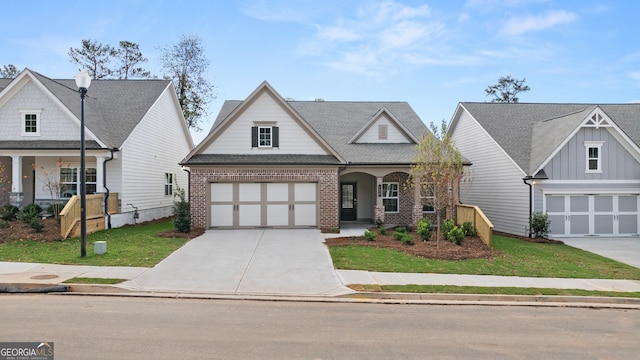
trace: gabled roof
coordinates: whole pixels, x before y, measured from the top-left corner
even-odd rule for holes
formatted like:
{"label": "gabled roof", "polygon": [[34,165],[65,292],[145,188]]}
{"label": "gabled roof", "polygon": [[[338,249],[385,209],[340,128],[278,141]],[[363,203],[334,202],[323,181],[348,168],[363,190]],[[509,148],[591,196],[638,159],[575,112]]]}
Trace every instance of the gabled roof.
{"label": "gabled roof", "polygon": [[385,113],[391,120],[394,125],[403,133],[416,144],[420,141],[407,130],[405,126],[391,113],[387,109],[383,107],[372,117],[370,121],[366,124],[349,140],[348,144],[356,143],[361,136],[368,131],[369,128]]}
{"label": "gabled roof", "polygon": [[[107,147],[112,148],[119,148],[124,142],[160,96],[171,84],[171,80],[92,80],[85,102],[85,127]],[[26,68],[16,79],[0,79],[0,97],[5,95],[9,89],[26,76],[31,77],[42,88],[58,101],[72,114],[80,120],[80,97],[74,79],[51,79]]]}
{"label": "gabled roof", "polygon": [[[388,143],[362,144],[350,143],[351,139],[378,115],[385,111],[413,138],[418,139],[429,130],[407,102],[328,101],[289,101],[282,99],[303,120],[337,153],[342,163],[357,164],[410,164],[413,160],[415,148],[415,144],[409,143]],[[210,135],[220,130],[226,121],[236,113],[248,101],[232,100],[226,100],[223,105],[211,130]],[[187,162],[193,155],[197,154],[199,146],[186,158]]]}
{"label": "gabled roof", "polygon": [[[522,103],[486,103],[464,102],[459,106],[468,112],[513,160],[525,173],[530,174],[539,169],[543,162],[567,140],[587,118],[594,110],[599,109],[611,119],[622,133],[636,148],[640,147],[640,104],[578,104]],[[459,115],[455,115],[449,130],[453,129]]]}

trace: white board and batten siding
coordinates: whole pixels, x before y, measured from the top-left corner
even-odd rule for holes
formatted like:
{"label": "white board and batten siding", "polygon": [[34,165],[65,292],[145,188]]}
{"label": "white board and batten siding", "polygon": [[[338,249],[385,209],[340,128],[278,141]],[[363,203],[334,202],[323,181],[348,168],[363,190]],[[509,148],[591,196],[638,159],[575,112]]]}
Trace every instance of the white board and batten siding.
{"label": "white board and batten siding", "polygon": [[451,134],[456,145],[463,156],[472,163],[470,168],[473,180],[467,181],[461,193],[461,201],[466,204],[479,206],[493,224],[495,230],[520,235],[527,234],[529,211],[529,187],[521,180],[526,176],[523,172],[473,118],[465,111],[461,111],[461,114]]}
{"label": "white board and batten siding", "polygon": [[163,208],[170,213],[174,199],[173,195],[164,195],[165,173],[171,173],[175,175],[174,183],[187,191],[188,187],[188,174],[180,168],[179,163],[191,149],[190,136],[179,115],[179,107],[176,106],[168,88],[163,93],[123,144],[118,155],[121,159],[123,184],[120,195],[123,212],[133,210],[128,204],[132,204],[141,210],[148,209],[159,209]]}
{"label": "white board and batten siding", "polygon": [[[413,139],[412,141],[401,128],[399,128],[395,121],[390,118],[388,114],[383,112],[376,120],[371,123],[369,127],[365,130],[355,142],[356,143],[413,143]],[[382,139],[380,135],[381,126],[386,128],[386,135]]]}
{"label": "white board and batten siding", "polygon": [[[270,154],[276,153],[287,154],[326,155],[327,151],[319,145],[316,139],[310,134],[267,92],[263,92],[253,103],[224,129],[223,135],[219,136],[206,148],[202,150],[202,154],[242,154],[247,155]],[[277,126],[279,130],[279,148],[252,148],[251,128],[261,123],[270,126]]]}

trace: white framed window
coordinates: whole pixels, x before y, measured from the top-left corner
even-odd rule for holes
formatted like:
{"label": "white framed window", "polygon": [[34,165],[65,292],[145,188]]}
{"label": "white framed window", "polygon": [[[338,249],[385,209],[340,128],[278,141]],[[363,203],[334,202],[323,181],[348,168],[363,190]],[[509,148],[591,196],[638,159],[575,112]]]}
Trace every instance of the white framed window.
{"label": "white framed window", "polygon": [[[66,168],[60,168],[60,184],[61,198],[68,198],[79,194],[80,185],[79,168],[64,167]],[[95,194],[97,190],[97,172],[95,168],[85,168],[85,176],[86,194]]]}
{"label": "white framed window", "polygon": [[272,127],[268,126],[259,126],[258,129],[258,147],[272,147]]}
{"label": "white framed window", "polygon": [[434,204],[435,197],[433,193],[433,189],[431,187],[422,185],[421,188],[421,200],[422,210],[423,214],[431,213],[435,213],[435,208]]}
{"label": "white framed window", "polygon": [[173,192],[174,176],[172,173],[165,173],[164,176],[165,180],[164,191],[164,195],[167,196],[173,196]]}
{"label": "white framed window", "polygon": [[40,136],[41,120],[41,110],[20,110],[21,118],[21,136]]}
{"label": "white framed window", "polygon": [[584,143],[586,154],[586,173],[602,173],[602,149],[604,142],[600,141],[585,141]]}
{"label": "white framed window", "polygon": [[399,183],[382,183],[382,200],[384,208],[386,213],[395,213],[399,212]]}

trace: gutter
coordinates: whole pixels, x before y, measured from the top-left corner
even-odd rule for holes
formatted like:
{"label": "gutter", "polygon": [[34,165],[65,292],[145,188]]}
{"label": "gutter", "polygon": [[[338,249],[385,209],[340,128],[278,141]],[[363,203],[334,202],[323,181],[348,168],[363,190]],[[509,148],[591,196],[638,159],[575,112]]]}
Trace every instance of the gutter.
{"label": "gutter", "polygon": [[103,186],[106,191],[105,195],[104,210],[107,217],[107,228],[110,229],[112,228],[111,221],[111,216],[108,210],[108,202],[110,191],[107,185],[107,162],[108,162],[114,159],[114,152],[118,151],[120,150],[116,148],[109,149],[111,154],[110,158],[103,162]]}

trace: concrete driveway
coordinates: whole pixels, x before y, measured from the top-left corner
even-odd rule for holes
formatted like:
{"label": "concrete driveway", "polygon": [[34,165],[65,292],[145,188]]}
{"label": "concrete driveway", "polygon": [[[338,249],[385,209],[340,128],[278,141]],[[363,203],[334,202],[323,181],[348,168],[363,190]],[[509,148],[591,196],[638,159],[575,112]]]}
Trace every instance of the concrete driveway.
{"label": "concrete driveway", "polygon": [[557,238],[566,244],[578,248],[600,255],[604,256],[635,267],[640,268],[640,237],[625,237],[621,238],[613,237],[581,237],[579,238]]}
{"label": "concrete driveway", "polygon": [[190,241],[153,268],[120,285],[133,290],[158,290],[244,294],[321,295],[337,295],[353,292],[343,285],[334,268],[322,235],[318,229],[251,229],[247,230],[207,230],[204,235]]}

